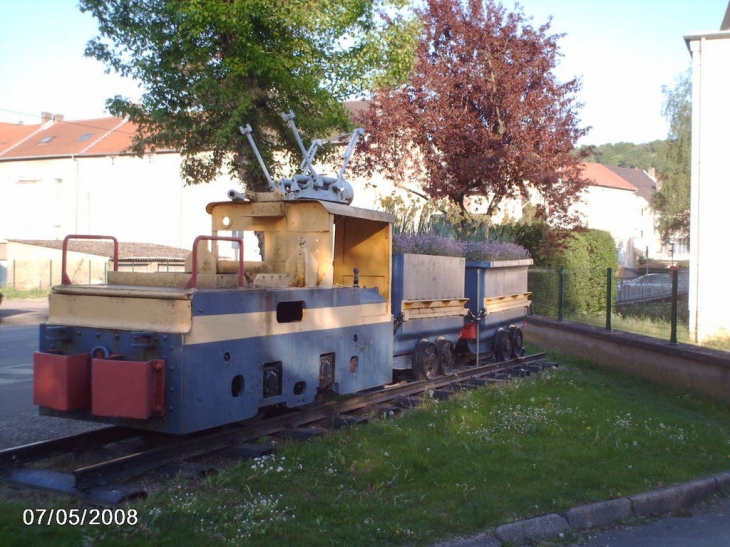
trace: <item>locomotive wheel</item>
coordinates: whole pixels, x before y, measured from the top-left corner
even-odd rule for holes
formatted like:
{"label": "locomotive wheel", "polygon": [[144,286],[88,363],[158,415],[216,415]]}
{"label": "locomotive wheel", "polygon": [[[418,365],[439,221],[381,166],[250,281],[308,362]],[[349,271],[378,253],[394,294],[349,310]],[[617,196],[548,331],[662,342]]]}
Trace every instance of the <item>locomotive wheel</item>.
{"label": "locomotive wheel", "polygon": [[511,332],[500,327],[495,334],[494,345],[494,354],[496,361],[500,362],[510,358],[512,353],[512,347]]}
{"label": "locomotive wheel", "polygon": [[413,370],[417,379],[421,380],[432,379],[436,378],[439,373],[439,354],[436,345],[426,339],[422,339],[417,344],[413,354]]}
{"label": "locomotive wheel", "polygon": [[449,340],[440,336],[436,341],[436,345],[439,361],[439,369],[441,374],[446,375],[454,374],[454,363],[455,349],[454,344]]}
{"label": "locomotive wheel", "polygon": [[509,328],[512,342],[512,357],[519,357],[523,356],[525,352],[524,347],[524,342],[522,330],[520,327],[512,326]]}

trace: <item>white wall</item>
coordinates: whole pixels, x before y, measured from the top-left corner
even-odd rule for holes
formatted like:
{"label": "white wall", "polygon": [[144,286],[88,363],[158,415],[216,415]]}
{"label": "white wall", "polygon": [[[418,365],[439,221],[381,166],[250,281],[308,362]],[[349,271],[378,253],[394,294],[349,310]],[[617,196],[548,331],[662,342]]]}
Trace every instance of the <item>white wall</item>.
{"label": "white wall", "polygon": [[240,189],[236,183],[224,177],[211,184],[185,187],[179,175],[181,157],[177,154],[160,154],[143,158],[126,156],[108,157],[89,157],[10,162],[0,162],[0,239],[61,239],[69,234],[97,234],[117,236],[121,241],[154,243],[192,249],[192,242],[197,235],[210,234],[210,221],[204,207],[210,202],[227,200],[226,192],[232,188]]}
{"label": "white wall", "polygon": [[730,31],[686,38],[693,59],[692,122],[692,171],[690,249],[690,332],[699,341],[717,334],[730,334],[730,293],[727,289],[728,267],[728,208],[730,204],[730,164],[727,157],[730,147],[730,43]]}
{"label": "white wall", "polygon": [[584,193],[581,202],[575,204],[570,210],[579,212],[587,228],[608,231],[615,240],[619,265],[631,268],[635,267],[636,261],[635,250],[640,243],[642,232],[642,209],[645,202],[632,191],[596,186],[589,186]]}

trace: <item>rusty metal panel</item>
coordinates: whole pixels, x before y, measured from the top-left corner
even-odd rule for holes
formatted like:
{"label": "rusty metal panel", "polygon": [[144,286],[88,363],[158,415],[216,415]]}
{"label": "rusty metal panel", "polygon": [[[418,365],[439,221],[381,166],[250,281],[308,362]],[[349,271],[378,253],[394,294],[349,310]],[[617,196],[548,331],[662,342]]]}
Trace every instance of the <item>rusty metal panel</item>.
{"label": "rusty metal panel", "polygon": [[34,357],[33,400],[34,404],[58,410],[65,411],[86,408],[91,405],[90,358],[89,353],[73,355],[63,355],[40,352],[35,352]]}
{"label": "rusty metal panel", "polygon": [[106,359],[92,359],[92,414],[99,416],[145,419],[164,414],[164,396],[165,360],[157,359],[144,362]]}

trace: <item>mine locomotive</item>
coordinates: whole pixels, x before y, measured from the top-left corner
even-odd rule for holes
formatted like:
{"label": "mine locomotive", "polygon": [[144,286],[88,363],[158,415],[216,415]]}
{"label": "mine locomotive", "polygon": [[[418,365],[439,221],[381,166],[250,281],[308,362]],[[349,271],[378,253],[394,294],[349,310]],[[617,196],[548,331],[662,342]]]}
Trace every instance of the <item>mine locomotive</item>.
{"label": "mine locomotive", "polygon": [[[64,240],[62,284],[51,289],[48,322],[40,326],[39,349],[34,355],[34,401],[41,414],[121,425],[174,434],[185,434],[251,418],[267,408],[292,408],[312,403],[321,391],[349,394],[389,384],[395,371],[412,371],[418,379],[453,373],[456,352],[471,352],[500,360],[522,354],[522,327],[530,306],[527,279],[528,259],[506,263],[470,263],[463,258],[417,255],[391,255],[393,215],[351,206],[352,188],[342,176],[362,129],[352,133],[338,177],[323,177],[314,170],[313,157],[322,140],[305,150],[290,114],[286,116],[303,152],[302,173],[274,183],[262,163],[272,191],[243,195],[231,190],[228,201],[208,204],[212,233],[196,238],[184,272],[127,272],[118,270],[118,245],[114,237],[114,267],[103,285],[73,284],[66,272],[67,244],[75,238],[106,238],[102,236],[69,236]],[[258,155],[250,127],[241,127]]]}

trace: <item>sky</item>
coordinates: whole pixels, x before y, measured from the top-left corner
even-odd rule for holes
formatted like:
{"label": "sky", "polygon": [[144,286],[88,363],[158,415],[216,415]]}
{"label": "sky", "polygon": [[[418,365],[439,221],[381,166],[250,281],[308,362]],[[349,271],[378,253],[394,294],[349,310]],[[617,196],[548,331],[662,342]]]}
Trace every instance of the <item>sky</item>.
{"label": "sky", "polygon": [[[584,105],[580,112],[581,126],[593,128],[578,144],[599,144],[623,142],[643,143],[667,137],[668,125],[662,114],[662,86],[673,87],[678,76],[690,66],[690,57],[683,36],[719,30],[729,0],[521,0],[520,5],[536,27],[552,18],[551,33],[565,33],[558,45],[563,56],[556,71],[559,81],[579,77],[583,86],[576,99]],[[85,44],[97,34],[96,20],[78,10],[78,0],[0,0],[0,122],[38,123],[42,111],[63,114],[68,121],[105,117],[105,100],[118,94],[135,100],[142,91],[134,81],[105,73],[104,64],[83,56]],[[508,10],[514,7],[513,0],[502,0]]]}

